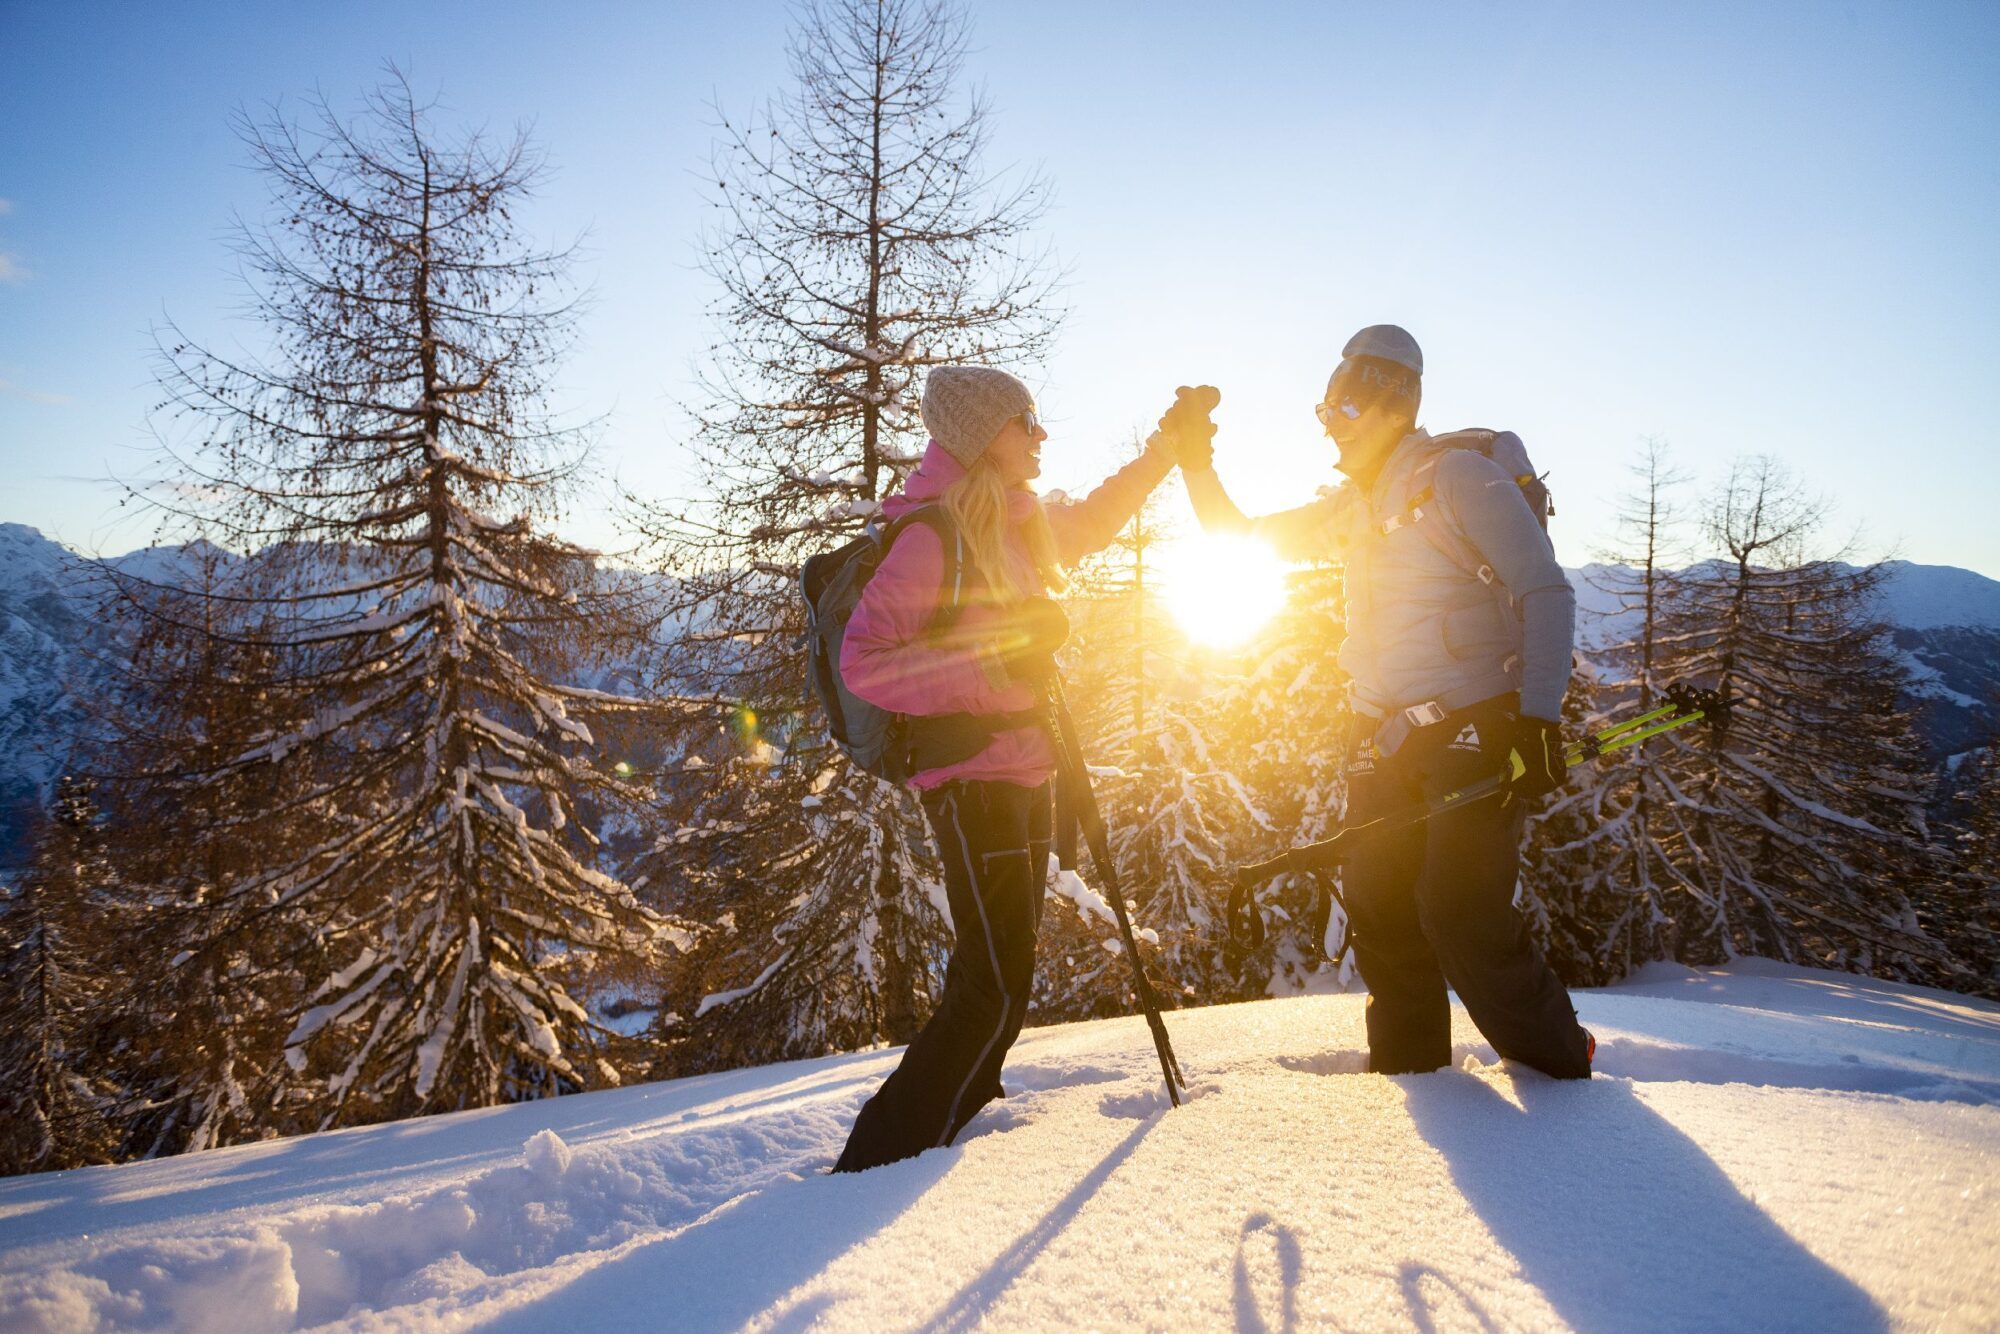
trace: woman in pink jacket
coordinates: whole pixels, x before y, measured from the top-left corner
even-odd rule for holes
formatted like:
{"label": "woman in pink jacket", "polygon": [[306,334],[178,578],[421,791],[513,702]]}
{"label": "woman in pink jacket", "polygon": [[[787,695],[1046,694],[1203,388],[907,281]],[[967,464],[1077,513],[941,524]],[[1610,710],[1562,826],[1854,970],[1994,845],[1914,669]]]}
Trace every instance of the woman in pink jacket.
{"label": "woman in pink jacket", "polygon": [[[967,554],[959,610],[947,636],[934,633],[946,564],[940,534],[925,523],[906,524],[864,591],[845,633],[839,668],[849,691],[883,708],[918,717],[1004,715],[1037,709],[1068,628],[1051,594],[1066,587],[1064,567],[1109,543],[1174,464],[1157,443],[1077,504],[1044,505],[1032,489],[1045,439],[1028,387],[1009,373],[982,367],[938,367],[927,376],[921,414],[932,439],[919,469],[884,509],[890,519],[925,505],[941,505]],[[941,855],[956,941],[937,1008],[896,1069],[861,1110],[835,1171],[858,1171],[948,1144],[980,1108],[1000,1094],[999,1071],[1027,1011],[1052,830],[1051,787],[1057,756],[1045,725],[1000,729],[972,756],[913,776]]]}

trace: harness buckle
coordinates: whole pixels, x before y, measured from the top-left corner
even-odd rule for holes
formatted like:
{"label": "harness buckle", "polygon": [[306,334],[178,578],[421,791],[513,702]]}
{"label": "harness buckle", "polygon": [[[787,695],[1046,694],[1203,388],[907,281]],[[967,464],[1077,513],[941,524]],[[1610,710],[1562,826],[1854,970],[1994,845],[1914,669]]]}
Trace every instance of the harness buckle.
{"label": "harness buckle", "polygon": [[1404,718],[1413,727],[1420,727],[1432,725],[1443,722],[1448,715],[1448,710],[1436,700],[1432,700],[1408,707],[1401,711]]}

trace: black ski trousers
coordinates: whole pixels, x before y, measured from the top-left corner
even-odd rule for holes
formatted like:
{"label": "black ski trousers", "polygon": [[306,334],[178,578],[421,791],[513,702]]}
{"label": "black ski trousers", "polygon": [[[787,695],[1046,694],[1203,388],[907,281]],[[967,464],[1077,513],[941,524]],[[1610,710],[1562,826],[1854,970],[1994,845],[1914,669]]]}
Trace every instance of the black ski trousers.
{"label": "black ski trousers", "polygon": [[[1565,989],[1534,945],[1525,916],[1513,905],[1524,816],[1520,801],[1489,796],[1397,832],[1363,840],[1344,862],[1342,881],[1356,961],[1369,990],[1366,1012],[1371,1071],[1390,1074],[1426,1072],[1451,1063],[1447,985],[1457,993],[1476,1026],[1503,1058],[1518,1061],[1558,1078],[1588,1078],[1587,1040]],[[1363,720],[1349,768],[1348,826],[1401,812],[1505,769],[1516,703],[1507,695],[1457,712],[1441,722],[1412,731],[1392,757],[1376,758],[1365,743],[1374,721]]]}
{"label": "black ski trousers", "polygon": [[834,1171],[860,1171],[949,1144],[980,1108],[1000,1094],[999,1076],[1004,1058],[1023,1025],[1030,994],[1052,828],[1050,784],[1031,789],[1003,782],[950,782],[924,795],[923,804],[943,862],[946,891],[956,937],[938,1006],[895,1070],[861,1110]]}

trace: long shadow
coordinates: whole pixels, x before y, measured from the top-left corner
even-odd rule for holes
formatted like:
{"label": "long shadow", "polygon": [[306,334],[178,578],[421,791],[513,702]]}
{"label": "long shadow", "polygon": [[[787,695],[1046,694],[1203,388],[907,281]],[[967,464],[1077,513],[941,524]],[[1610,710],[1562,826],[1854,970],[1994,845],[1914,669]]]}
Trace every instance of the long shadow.
{"label": "long shadow", "polygon": [[1303,1252],[1295,1230],[1274,1220],[1267,1212],[1259,1211],[1249,1215],[1242,1228],[1233,1266],[1233,1301],[1237,1334],[1266,1334],[1269,1329],[1256,1296],[1247,1261],[1247,1245],[1252,1236],[1265,1231],[1270,1232],[1274,1242],[1281,1286],[1279,1329],[1289,1334],[1298,1328],[1297,1296],[1303,1271]]}
{"label": "long shadow", "polygon": [[1462,1285],[1432,1266],[1406,1262],[1399,1271],[1399,1285],[1413,1328],[1424,1334],[1436,1334],[1435,1308],[1425,1292],[1425,1283],[1433,1283],[1450,1293],[1486,1334],[1498,1334],[1499,1328],[1484,1309]]}
{"label": "long shadow", "polygon": [[1695,977],[1625,984],[1602,993],[1611,997],[1657,998],[1696,1003],[1734,1000],[1740,1003],[1776,1009],[1788,1014],[1896,1028],[1916,1028],[1940,1038],[1959,1037],[1990,1043],[2000,1039],[2000,1011],[1977,997],[1909,984],[1867,979],[1844,980],[1840,975],[1767,971],[1746,960],[1729,977]]}
{"label": "long shadow", "polygon": [[672,1330],[679,1334],[738,1329],[847,1251],[886,1227],[948,1172],[960,1155],[935,1151],[863,1173],[790,1180],[768,1187],[711,1218],[608,1261],[562,1287],[524,1305],[514,1307],[486,1326],[488,1330],[540,1334],[548,1330]]}
{"label": "long shadow", "polygon": [[1622,1082],[1559,1083],[1527,1075],[1515,1082],[1523,1112],[1479,1079],[1456,1071],[1397,1078],[1420,1133],[1444,1155],[1463,1195],[1568,1325],[1581,1329],[1690,1329],[1719,1327],[1840,1331],[1887,1329],[1888,1316],[1860,1287],[1808,1251],[1742,1194],[1698,1145],[1647,1106]]}
{"label": "long shadow", "polygon": [[1115,1170],[1128,1158],[1158,1119],[1154,1116],[1145,1118],[1058,1202],[981,1272],[944,1303],[940,1309],[918,1327],[928,1331],[959,1331],[976,1324],[1043,1250],[1069,1224]]}

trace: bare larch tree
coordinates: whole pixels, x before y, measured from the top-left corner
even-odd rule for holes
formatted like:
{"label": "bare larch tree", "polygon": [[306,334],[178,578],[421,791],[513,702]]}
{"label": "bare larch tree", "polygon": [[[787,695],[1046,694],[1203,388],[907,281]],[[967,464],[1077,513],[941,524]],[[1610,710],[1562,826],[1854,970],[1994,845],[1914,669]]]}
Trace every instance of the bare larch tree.
{"label": "bare larch tree", "polygon": [[708,925],[689,963],[680,1069],[776,1058],[914,1036],[927,1014],[943,962],[943,895],[916,803],[837,760],[807,703],[795,575],[805,557],[855,535],[916,467],[924,444],[916,409],[923,368],[946,363],[1021,364],[1037,359],[1054,330],[1045,257],[1026,246],[1044,191],[1037,178],[1005,185],[981,172],[989,118],[983,99],[960,90],[967,26],[954,6],[920,0],[827,0],[801,8],[788,53],[796,87],[756,117],[724,120],[713,168],[720,223],[705,240],[706,269],[718,285],[718,339],[704,368],[694,444],[707,493],[678,504],[631,500],[635,524],[679,588],[670,623],[680,632],[665,665],[666,690],[715,705],[683,735],[675,784],[684,828],[647,872],[679,911]]}
{"label": "bare larch tree", "polygon": [[[1674,954],[1674,919],[1679,871],[1692,830],[1693,809],[1676,803],[1660,756],[1691,753],[1692,739],[1685,733],[1662,737],[1572,770],[1569,784],[1538,811],[1528,826],[1530,853],[1523,861],[1524,895],[1551,964],[1570,985],[1600,985],[1619,979],[1641,964]],[[1678,571],[1688,563],[1681,489],[1689,479],[1671,463],[1664,442],[1649,438],[1630,468],[1635,484],[1618,502],[1615,544],[1586,576],[1611,602],[1590,631],[1609,621],[1612,641],[1577,662],[1563,716],[1567,732],[1579,737],[1656,706],[1668,682],[1660,671],[1662,628],[1679,595]]]}
{"label": "bare larch tree", "polygon": [[1899,696],[1905,676],[1873,607],[1881,566],[1853,567],[1811,550],[1826,513],[1774,459],[1742,459],[1710,503],[1705,526],[1720,555],[1681,574],[1675,604],[1662,621],[1655,666],[1664,673],[1717,686],[1730,701],[1728,726],[1701,737],[1694,751],[1660,757],[1677,822],[1693,817],[1674,859],[1680,950],[1693,963],[1741,953],[1890,976],[1947,980],[1960,970],[1944,945],[1924,931],[1912,899],[1938,869],[1924,816],[1933,783]]}

